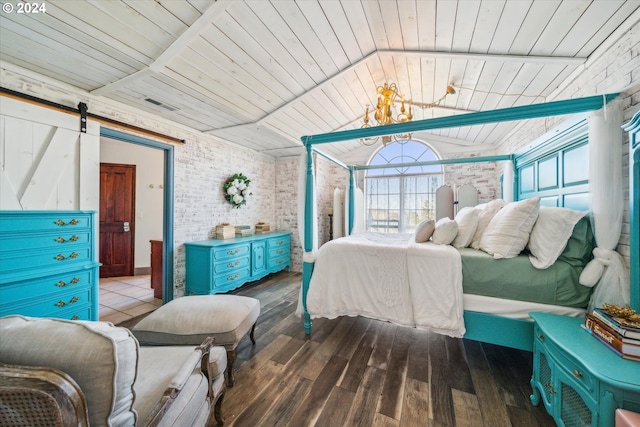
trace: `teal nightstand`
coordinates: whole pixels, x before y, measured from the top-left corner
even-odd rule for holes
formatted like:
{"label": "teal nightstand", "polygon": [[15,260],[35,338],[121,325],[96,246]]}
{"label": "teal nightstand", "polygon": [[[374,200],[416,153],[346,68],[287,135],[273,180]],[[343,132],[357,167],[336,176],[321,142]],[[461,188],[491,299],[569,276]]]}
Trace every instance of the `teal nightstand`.
{"label": "teal nightstand", "polygon": [[546,409],[559,426],[572,427],[583,426],[614,427],[616,407],[640,412],[640,362],[623,359],[613,352],[582,328],[584,318],[576,318],[544,313],[531,313],[531,317],[535,320],[533,371],[531,382],[533,390],[530,401],[537,406],[542,399]]}

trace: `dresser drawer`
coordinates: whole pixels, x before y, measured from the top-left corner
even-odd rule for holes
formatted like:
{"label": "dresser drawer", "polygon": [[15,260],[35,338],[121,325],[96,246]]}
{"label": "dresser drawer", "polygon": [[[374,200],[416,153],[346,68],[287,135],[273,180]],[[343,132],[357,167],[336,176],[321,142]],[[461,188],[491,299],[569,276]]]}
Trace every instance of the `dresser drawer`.
{"label": "dresser drawer", "polygon": [[51,294],[58,294],[69,289],[76,289],[82,287],[91,287],[93,284],[93,270],[88,270],[85,269],[72,272],[67,272],[43,278],[36,279],[29,281],[16,282],[6,285],[0,286],[0,303],[3,305],[16,303],[23,300],[33,299],[35,296],[40,297]]}
{"label": "dresser drawer", "polygon": [[288,236],[284,236],[280,237],[267,239],[267,247],[269,251],[273,250],[276,248],[286,248],[288,251],[290,247],[290,237]]}
{"label": "dresser drawer", "polygon": [[233,257],[225,260],[215,261],[214,264],[214,273],[216,274],[223,273],[236,270],[237,269],[241,269],[249,266],[249,257]]}
{"label": "dresser drawer", "polygon": [[214,288],[225,287],[235,282],[242,282],[248,279],[250,275],[250,271],[248,267],[235,270],[231,271],[227,273],[216,275],[214,279]]}
{"label": "dresser drawer", "polygon": [[271,249],[270,248],[268,255],[269,258],[276,258],[284,256],[289,254],[289,248],[287,247],[276,247]]}
{"label": "dresser drawer", "polygon": [[59,232],[44,234],[40,233],[36,234],[26,234],[18,236],[13,236],[3,237],[0,241],[0,252],[42,249],[50,248],[64,250],[77,245],[82,246],[88,246],[91,242],[91,233],[87,230],[66,231],[64,230]]}
{"label": "dresser drawer", "polygon": [[90,245],[59,248],[35,251],[15,251],[11,253],[2,253],[0,256],[0,273],[6,273],[37,269],[54,268],[73,268],[76,266],[90,263],[93,259],[93,254]]}
{"label": "dresser drawer", "polygon": [[214,249],[213,252],[214,261],[231,259],[231,258],[248,256],[250,251],[248,242],[247,244],[242,244],[236,245],[217,248]]}
{"label": "dresser drawer", "polygon": [[34,298],[30,301],[8,306],[4,305],[0,306],[0,316],[12,314],[21,314],[26,316],[55,317],[59,317],[57,313],[61,313],[86,305],[90,305],[92,294],[92,288],[88,287],[84,287],[68,292],[63,292],[39,298]]}
{"label": "dresser drawer", "polygon": [[92,215],[88,213],[77,212],[69,213],[71,212],[50,213],[44,214],[25,211],[15,215],[4,215],[0,224],[0,233],[7,233],[53,231],[63,231],[67,232],[71,230],[84,229],[88,229],[92,227],[91,221]]}
{"label": "dresser drawer", "polygon": [[91,304],[86,304],[82,305],[75,305],[71,308],[65,310],[57,311],[43,315],[42,317],[54,317],[67,320],[92,320],[97,319],[98,316],[92,316]]}
{"label": "dresser drawer", "polygon": [[269,258],[267,262],[267,268],[270,270],[280,269],[283,268],[289,264],[289,257],[288,252],[287,254],[279,257],[273,258]]}

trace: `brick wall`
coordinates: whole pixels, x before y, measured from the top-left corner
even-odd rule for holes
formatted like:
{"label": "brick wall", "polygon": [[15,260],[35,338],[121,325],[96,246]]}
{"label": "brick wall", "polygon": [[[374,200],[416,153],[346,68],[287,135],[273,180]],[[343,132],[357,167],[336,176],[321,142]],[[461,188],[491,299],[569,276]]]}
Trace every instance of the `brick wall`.
{"label": "brick wall", "polygon": [[[291,231],[291,253],[292,271],[302,271],[302,264],[303,246],[299,236],[298,219],[298,192],[299,158],[287,158],[276,161],[276,188],[275,215],[281,229]],[[321,156],[314,155],[314,160],[316,179],[315,192],[317,200],[318,232],[318,247],[329,240],[329,222],[328,213],[333,201],[333,192],[336,187],[345,188],[348,183],[349,174],[346,170]]]}

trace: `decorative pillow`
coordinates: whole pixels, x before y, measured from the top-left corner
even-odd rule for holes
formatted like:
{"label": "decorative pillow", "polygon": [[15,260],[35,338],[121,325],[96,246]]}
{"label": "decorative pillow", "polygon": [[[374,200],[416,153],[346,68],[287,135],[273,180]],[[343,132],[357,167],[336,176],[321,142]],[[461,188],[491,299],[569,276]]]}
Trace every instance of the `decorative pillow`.
{"label": "decorative pillow", "polygon": [[573,231],[575,224],[587,213],[566,208],[556,207],[547,207],[541,206],[539,210],[538,217],[531,232],[527,246],[530,252],[529,259],[534,267],[540,269],[545,269],[552,265],[563,251]]}
{"label": "decorative pillow", "polygon": [[532,198],[516,202],[512,202],[507,204],[500,210],[495,215],[487,227],[481,239],[480,245],[480,249],[492,255],[496,259],[516,257],[525,247],[529,239],[530,234],[538,215],[540,198]]}
{"label": "decorative pillow", "polygon": [[579,220],[574,227],[571,235],[563,251],[557,259],[576,267],[584,267],[593,257],[592,253],[595,246],[594,238],[589,217],[585,215],[584,217]]}
{"label": "decorative pillow", "polygon": [[471,241],[470,246],[475,249],[480,249],[480,243],[482,236],[488,225],[497,212],[505,206],[506,202],[501,199],[496,199],[484,204],[476,206],[477,209],[483,208],[479,213],[479,220],[475,232]]}
{"label": "decorative pillow", "polygon": [[53,367],[67,373],[76,381],[84,393],[89,411],[90,426],[133,426],[136,422],[136,415],[133,409],[134,393],[134,382],[136,378],[138,359],[138,343],[127,328],[116,327],[106,322],[74,321],[55,319],[18,316],[7,316],[0,319],[0,362],[10,364]]}
{"label": "decorative pillow", "polygon": [[479,211],[472,207],[465,207],[459,211],[455,218],[455,220],[458,226],[458,231],[456,236],[452,243],[454,247],[461,248],[469,246],[474,235],[479,221]]}
{"label": "decorative pillow", "polygon": [[458,225],[455,220],[445,217],[437,221],[435,225],[435,229],[433,233],[432,238],[433,243],[439,244],[443,244],[447,245],[452,243],[456,236],[458,232]]}
{"label": "decorative pillow", "polygon": [[431,237],[435,229],[435,222],[432,220],[423,220],[416,228],[414,235],[415,242],[420,243],[428,241]]}

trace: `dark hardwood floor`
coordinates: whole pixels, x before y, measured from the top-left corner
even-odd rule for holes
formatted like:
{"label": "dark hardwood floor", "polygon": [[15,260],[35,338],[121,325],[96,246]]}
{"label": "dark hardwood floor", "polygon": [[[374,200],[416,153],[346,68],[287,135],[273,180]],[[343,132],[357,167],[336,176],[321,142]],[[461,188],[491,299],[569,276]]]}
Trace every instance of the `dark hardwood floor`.
{"label": "dark hardwood floor", "polygon": [[532,353],[472,341],[453,338],[364,318],[315,319],[311,339],[306,339],[301,319],[295,316],[301,278],[300,274],[283,272],[270,276],[250,287],[245,287],[234,293],[255,297],[261,301],[261,312],[255,331],[256,343],[254,347],[246,336],[238,347],[236,385],[227,391],[223,403],[225,425],[238,427],[273,426],[365,426],[494,427],[507,426],[520,427],[555,426],[554,422],[541,405],[535,408],[529,401]]}

